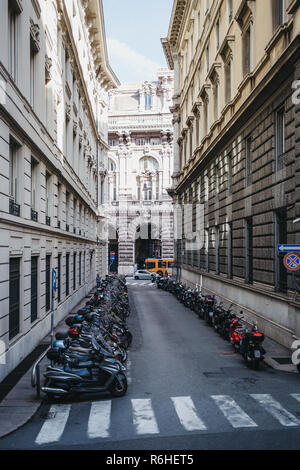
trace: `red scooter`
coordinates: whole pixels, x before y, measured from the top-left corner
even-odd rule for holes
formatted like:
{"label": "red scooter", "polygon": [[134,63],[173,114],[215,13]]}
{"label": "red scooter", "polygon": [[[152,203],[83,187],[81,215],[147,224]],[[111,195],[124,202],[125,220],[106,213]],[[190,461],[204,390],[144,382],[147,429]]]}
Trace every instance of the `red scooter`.
{"label": "red scooter", "polygon": [[230,331],[230,341],[233,346],[234,350],[239,353],[240,348],[240,344],[243,338],[246,331],[246,329],[242,326],[241,319],[243,317],[236,317],[231,320]]}

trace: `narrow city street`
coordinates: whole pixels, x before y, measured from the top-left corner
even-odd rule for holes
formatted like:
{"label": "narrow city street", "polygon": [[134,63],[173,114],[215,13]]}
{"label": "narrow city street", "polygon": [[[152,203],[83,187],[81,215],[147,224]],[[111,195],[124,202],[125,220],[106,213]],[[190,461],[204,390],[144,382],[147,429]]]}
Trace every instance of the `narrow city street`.
{"label": "narrow city street", "polygon": [[129,384],[127,393],[123,398],[99,397],[94,396],[71,402],[63,401],[50,404],[46,400],[31,421],[19,430],[0,440],[0,449],[96,449],[100,450],[187,449],[298,449],[300,439],[300,375],[275,370],[264,364],[260,371],[254,371],[245,367],[240,355],[234,353],[230,344],[222,339],[191,311],[182,306],[171,294],[160,290],[152,282],[129,279],[127,283],[131,308],[128,325],[133,334],[133,341],[126,366]]}

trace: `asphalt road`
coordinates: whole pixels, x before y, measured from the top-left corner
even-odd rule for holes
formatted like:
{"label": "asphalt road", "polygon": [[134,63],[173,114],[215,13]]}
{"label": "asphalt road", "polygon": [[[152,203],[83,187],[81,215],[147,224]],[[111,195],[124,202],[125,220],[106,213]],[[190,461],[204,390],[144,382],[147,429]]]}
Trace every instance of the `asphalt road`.
{"label": "asphalt road", "polygon": [[300,449],[300,375],[274,370],[265,365],[260,371],[253,371],[245,366],[240,355],[234,353],[231,346],[219,336],[192,312],[184,307],[170,294],[159,290],[150,281],[135,281],[131,279],[128,283],[132,311],[127,323],[135,336],[129,352],[128,367],[129,388],[126,396],[119,398],[89,396],[77,401],[52,404],[45,403],[31,421],[21,429],[0,440],[0,449],[45,449],[110,450],[233,449]]}

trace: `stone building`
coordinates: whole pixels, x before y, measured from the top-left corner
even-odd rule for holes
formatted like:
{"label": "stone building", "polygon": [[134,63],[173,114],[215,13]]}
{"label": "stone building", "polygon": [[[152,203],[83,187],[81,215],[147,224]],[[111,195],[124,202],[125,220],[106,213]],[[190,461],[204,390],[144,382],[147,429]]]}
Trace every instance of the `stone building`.
{"label": "stone building", "polygon": [[0,179],[1,183],[0,202],[0,251],[1,255],[0,288],[0,381],[27,356],[50,330],[51,290],[51,270],[56,269],[57,287],[54,298],[55,323],[61,320],[87,293],[95,283],[96,271],[105,274],[107,267],[107,247],[102,230],[106,189],[107,143],[107,91],[120,84],[108,64],[103,18],[102,3],[97,0],[58,0],[46,2],[41,0],[2,0],[0,7]]}
{"label": "stone building", "polygon": [[289,347],[295,336],[300,338],[300,324],[299,271],[293,274],[284,268],[282,255],[277,252],[277,243],[300,244],[300,223],[293,223],[300,216],[300,109],[299,105],[300,53],[300,9],[298,0],[175,0],[167,38],[161,40],[170,68],[174,70],[174,95],[172,112],[174,117],[174,155],[173,196],[177,205],[189,207],[180,223],[192,227],[194,240],[186,233],[176,242],[177,264],[182,281],[188,284],[202,286],[205,292],[215,294],[244,311],[246,320],[257,322],[266,334]]}
{"label": "stone building", "polygon": [[145,258],[173,257],[173,226],[172,201],[166,190],[172,185],[171,178],[173,170],[173,134],[172,117],[169,108],[172,103],[173,89],[173,72],[166,69],[159,69],[157,81],[140,83],[124,84],[110,92],[109,111],[109,140],[110,150],[108,156],[108,189],[111,205],[109,209],[110,217],[109,237],[110,249],[114,254],[109,270],[123,274],[133,273],[135,263],[141,268]]}

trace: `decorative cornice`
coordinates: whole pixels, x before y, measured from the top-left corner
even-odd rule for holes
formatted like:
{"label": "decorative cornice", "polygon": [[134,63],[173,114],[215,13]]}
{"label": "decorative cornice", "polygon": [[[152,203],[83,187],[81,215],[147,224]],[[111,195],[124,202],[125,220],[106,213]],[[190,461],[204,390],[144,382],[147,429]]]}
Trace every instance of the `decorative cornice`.
{"label": "decorative cornice", "polygon": [[171,22],[169,30],[168,38],[171,45],[171,46],[175,47],[177,43],[179,36],[180,31],[182,26],[182,22],[184,17],[185,11],[187,7],[189,2],[186,0],[175,0],[173,8]]}

